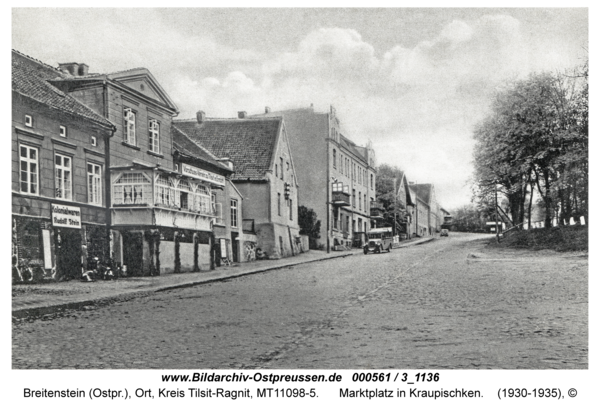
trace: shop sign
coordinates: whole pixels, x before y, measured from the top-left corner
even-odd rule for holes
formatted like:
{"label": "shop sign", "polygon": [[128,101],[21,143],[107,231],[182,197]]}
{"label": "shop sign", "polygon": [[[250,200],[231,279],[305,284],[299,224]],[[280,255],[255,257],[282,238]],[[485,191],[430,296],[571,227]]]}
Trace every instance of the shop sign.
{"label": "shop sign", "polygon": [[225,186],[225,177],[196,167],[185,164],[182,164],[182,174],[201,180],[209,182],[218,185]]}
{"label": "shop sign", "polygon": [[52,204],[52,225],[55,227],[60,227],[81,229],[81,212],[79,207],[75,207],[63,205]]}

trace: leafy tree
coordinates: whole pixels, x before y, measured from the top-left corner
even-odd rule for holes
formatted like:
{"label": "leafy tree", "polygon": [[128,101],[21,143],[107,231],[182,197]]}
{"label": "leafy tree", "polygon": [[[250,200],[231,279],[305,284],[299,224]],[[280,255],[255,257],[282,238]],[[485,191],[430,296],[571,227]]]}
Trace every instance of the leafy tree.
{"label": "leafy tree", "polygon": [[300,234],[308,235],[309,239],[309,249],[318,249],[317,242],[320,236],[321,221],[317,219],[317,215],[315,211],[304,206],[298,206],[298,213],[300,230]]}
{"label": "leafy tree", "polygon": [[575,75],[535,74],[526,79],[508,84],[498,92],[491,108],[491,114],[477,128],[474,134],[476,145],[474,156],[477,200],[488,200],[498,189],[508,200],[509,210],[513,223],[520,224],[524,221],[526,200],[530,219],[533,197],[536,193],[543,201],[545,209],[545,225],[550,228],[552,219],[556,214],[565,219],[580,214],[587,215],[587,162],[588,158],[587,135],[587,64]]}
{"label": "leafy tree", "polygon": [[[402,216],[406,210],[402,205],[401,201],[396,199],[395,195],[396,193],[404,173],[399,167],[386,164],[381,164],[377,170],[376,189],[377,203],[378,207],[383,209],[384,213],[384,222],[386,225],[393,226],[396,214]],[[396,225],[396,231],[402,226]]]}

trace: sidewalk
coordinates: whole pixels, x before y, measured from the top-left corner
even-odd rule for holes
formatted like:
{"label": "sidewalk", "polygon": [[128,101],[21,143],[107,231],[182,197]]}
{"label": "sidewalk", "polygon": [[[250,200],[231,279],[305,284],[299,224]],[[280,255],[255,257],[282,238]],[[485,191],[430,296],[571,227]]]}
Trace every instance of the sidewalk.
{"label": "sidewalk", "polygon": [[[133,277],[110,281],[82,282],[75,280],[63,282],[40,284],[26,284],[12,285],[12,312],[13,318],[23,318],[40,316],[66,309],[78,309],[92,306],[97,303],[102,302],[125,300],[161,291],[198,285],[287,267],[330,259],[362,254],[362,250],[357,250],[334,252],[329,253],[313,250],[294,257],[245,263],[217,268],[216,270],[177,274],[168,274],[155,277]],[[404,241],[397,248],[421,244],[433,240],[433,237]]]}

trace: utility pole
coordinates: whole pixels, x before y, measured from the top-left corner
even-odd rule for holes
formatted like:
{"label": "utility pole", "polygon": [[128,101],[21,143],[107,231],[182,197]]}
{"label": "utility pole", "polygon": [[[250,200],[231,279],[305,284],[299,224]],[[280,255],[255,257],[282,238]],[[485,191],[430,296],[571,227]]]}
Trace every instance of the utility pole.
{"label": "utility pole", "polygon": [[496,236],[496,240],[498,244],[499,242],[499,233],[498,216],[498,212],[497,193],[497,184],[495,184],[495,216]]}
{"label": "utility pole", "polygon": [[397,205],[397,201],[396,182],[397,178],[393,178],[393,182],[394,202],[394,216],[393,231],[393,236],[397,235],[396,234],[396,229]]}

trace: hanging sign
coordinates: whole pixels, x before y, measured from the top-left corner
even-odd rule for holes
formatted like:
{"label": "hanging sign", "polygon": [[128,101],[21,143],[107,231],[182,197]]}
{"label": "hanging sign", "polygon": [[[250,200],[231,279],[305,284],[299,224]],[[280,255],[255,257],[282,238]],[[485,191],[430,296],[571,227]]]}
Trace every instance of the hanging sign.
{"label": "hanging sign", "polygon": [[79,207],[75,207],[69,206],[64,205],[52,204],[52,225],[56,227],[60,227],[81,229],[81,212]]}
{"label": "hanging sign", "polygon": [[182,174],[201,180],[209,182],[213,184],[224,186],[225,184],[225,177],[196,167],[185,164],[182,164]]}

